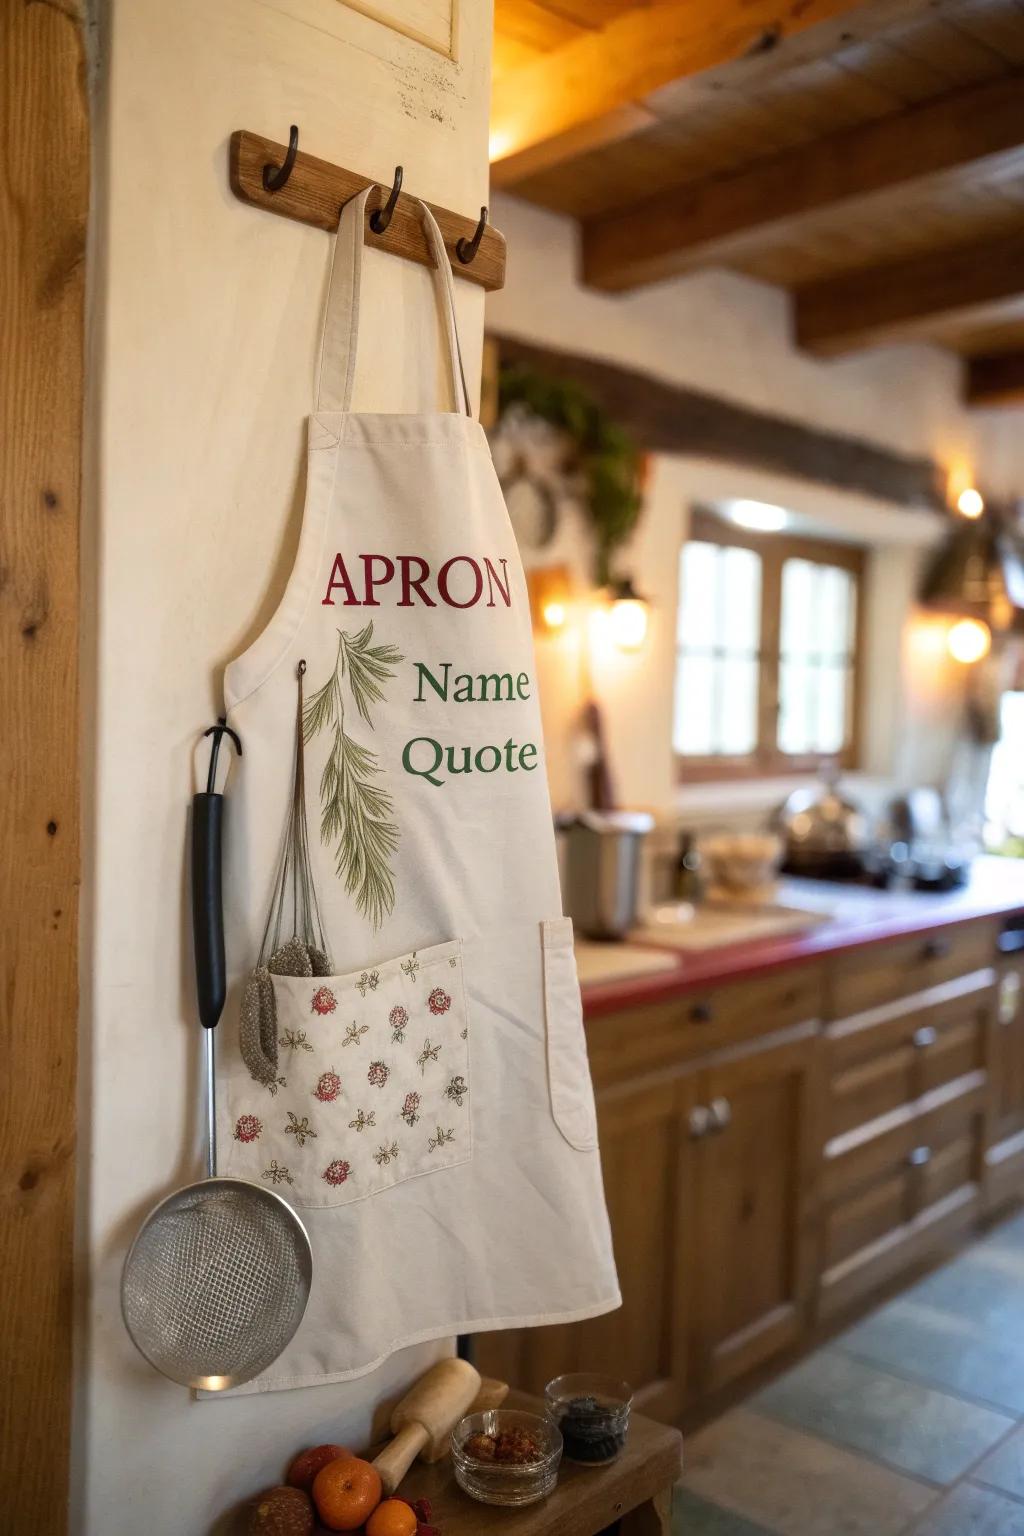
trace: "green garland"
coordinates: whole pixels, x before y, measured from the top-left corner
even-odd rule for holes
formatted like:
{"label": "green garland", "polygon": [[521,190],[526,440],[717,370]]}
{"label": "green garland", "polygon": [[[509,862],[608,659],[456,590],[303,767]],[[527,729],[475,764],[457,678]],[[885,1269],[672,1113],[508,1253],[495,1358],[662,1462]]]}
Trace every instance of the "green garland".
{"label": "green garland", "polygon": [[631,535],[638,521],[642,505],[638,487],[640,454],[628,433],[608,418],[591,396],[576,384],[542,374],[519,363],[502,366],[499,378],[499,415],[513,405],[521,405],[566,435],[572,443],[574,456],[586,483],[585,509],[592,523],[595,540],[595,574],[598,585],[605,586],[610,583],[613,552]]}

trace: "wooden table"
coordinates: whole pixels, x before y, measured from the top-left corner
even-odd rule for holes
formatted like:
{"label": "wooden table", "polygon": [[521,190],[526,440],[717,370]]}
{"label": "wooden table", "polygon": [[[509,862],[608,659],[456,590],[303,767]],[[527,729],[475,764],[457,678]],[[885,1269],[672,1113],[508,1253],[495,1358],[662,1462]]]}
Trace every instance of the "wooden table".
{"label": "wooden table", "polygon": [[[419,1462],[403,1481],[398,1493],[410,1500],[425,1496],[431,1501],[434,1522],[446,1536],[477,1536],[481,1531],[501,1536],[594,1536],[619,1522],[620,1536],[669,1536],[671,1492],[682,1471],[682,1438],[678,1431],[633,1413],[626,1445],[618,1460],[604,1467],[585,1467],[563,1458],[555,1491],[543,1501],[514,1510],[473,1501],[456,1485],[451,1458],[429,1467]],[[511,1393],[505,1405],[543,1413],[543,1403],[525,1394]]]}

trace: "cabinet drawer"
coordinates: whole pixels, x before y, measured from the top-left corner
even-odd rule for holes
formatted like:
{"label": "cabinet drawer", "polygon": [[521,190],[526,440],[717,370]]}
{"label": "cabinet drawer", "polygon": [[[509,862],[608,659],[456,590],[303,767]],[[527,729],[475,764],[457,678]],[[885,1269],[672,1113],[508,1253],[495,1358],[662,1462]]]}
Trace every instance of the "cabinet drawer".
{"label": "cabinet drawer", "polygon": [[972,1129],[983,1108],[986,1089],[986,1073],[977,1069],[907,1105],[840,1136],[826,1143],[821,1190],[826,1201],[833,1201],[857,1191],[903,1167],[919,1166],[913,1161],[917,1149],[949,1145]]}
{"label": "cabinet drawer", "polygon": [[938,929],[909,938],[867,946],[832,957],[826,971],[826,1018],[835,1019],[856,1014],[994,964],[995,955],[995,928],[989,920],[981,920]]}
{"label": "cabinet drawer", "polygon": [[908,999],[902,999],[827,1026],[825,1047],[826,1077],[825,1129],[828,1139],[840,1136],[984,1066],[988,1017],[995,1000],[994,972],[982,969]]}
{"label": "cabinet drawer", "polygon": [[822,1270],[818,1308],[820,1316],[829,1316],[889,1280],[933,1250],[950,1229],[969,1219],[979,1204],[982,1115],[982,1104],[978,1094],[968,1093],[941,1111],[922,1115],[908,1125],[912,1146],[890,1137],[886,1149],[889,1156],[870,1171],[867,1178],[826,1203],[822,1223]]}
{"label": "cabinet drawer", "polygon": [[626,1012],[598,1017],[587,1024],[587,1043],[592,1075],[596,1088],[619,1087],[625,1079],[705,1056],[743,1040],[776,1032],[821,1016],[821,971],[818,965],[792,966],[767,975],[694,992],[663,1002],[648,1004]]}

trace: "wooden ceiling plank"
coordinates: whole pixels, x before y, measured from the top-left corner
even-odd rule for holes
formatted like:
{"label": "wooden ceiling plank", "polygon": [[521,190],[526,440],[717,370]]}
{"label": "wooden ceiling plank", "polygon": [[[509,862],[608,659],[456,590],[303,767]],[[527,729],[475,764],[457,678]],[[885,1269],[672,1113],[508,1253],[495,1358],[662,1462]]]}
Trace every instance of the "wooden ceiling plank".
{"label": "wooden ceiling plank", "polygon": [[966,382],[966,398],[969,405],[976,407],[1024,406],[1024,350],[992,354],[968,359]]}
{"label": "wooden ceiling plank", "polygon": [[547,53],[582,35],[588,28],[568,17],[559,14],[534,0],[503,0],[495,15],[495,37],[519,43],[539,53]]}
{"label": "wooden ceiling plank", "polygon": [[1000,55],[1012,65],[1024,65],[1024,12],[1007,0],[969,0],[948,18],[957,31],[972,36]]}
{"label": "wooden ceiling plank", "polygon": [[750,245],[752,235],[766,236],[816,212],[970,166],[976,171],[989,171],[1001,161],[1024,163],[1024,113],[1021,108],[1024,75],[1015,75],[943,97],[754,164],[729,176],[680,186],[671,193],[662,192],[616,214],[586,222],[582,235],[583,279],[592,286],[614,292],[659,280],[727,257],[730,243]]}
{"label": "wooden ceiling plank", "polygon": [[1003,55],[967,33],[959,30],[941,17],[932,17],[907,28],[895,30],[888,39],[893,47],[929,66],[946,88],[977,83],[1005,72],[1011,67]]}
{"label": "wooden ceiling plank", "polygon": [[795,295],[795,328],[798,345],[815,355],[832,357],[871,346],[926,335],[929,324],[945,327],[952,318],[980,310],[989,312],[1004,303],[1014,312],[1019,309],[1024,288],[1024,229],[1006,236],[940,250],[909,259],[859,270],[798,289]]}
{"label": "wooden ceiling plank", "polygon": [[[882,18],[915,13],[924,0],[758,0],[654,0],[650,5],[632,6],[599,31],[587,33],[495,82],[491,111],[492,184],[511,187],[522,176],[572,157],[577,150],[565,139],[581,126],[622,110],[623,103],[639,101],[669,82],[722,67],[756,63],[759,55],[780,53],[787,38],[820,32],[818,58],[834,48],[842,27],[854,16],[881,26]],[[619,136],[637,129],[619,117]]]}

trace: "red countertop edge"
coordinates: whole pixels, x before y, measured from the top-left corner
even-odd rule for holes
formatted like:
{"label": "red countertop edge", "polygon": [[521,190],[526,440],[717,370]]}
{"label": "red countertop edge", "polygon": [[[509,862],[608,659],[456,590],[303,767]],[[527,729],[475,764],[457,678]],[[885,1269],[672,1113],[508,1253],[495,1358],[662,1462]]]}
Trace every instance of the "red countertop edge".
{"label": "red countertop edge", "polygon": [[[897,910],[872,922],[849,922],[840,916],[800,933],[687,953],[666,947],[678,961],[672,969],[655,973],[581,985],[585,1021],[642,1004],[667,1000],[698,989],[768,973],[781,967],[808,962],[842,950],[880,943],[984,918],[1007,917],[1024,911],[1024,862],[987,858],[979,860],[968,887],[940,896],[901,895]],[[1018,890],[1008,889],[1008,865]],[[999,879],[992,879],[993,866],[1003,866]],[[922,901],[919,912],[909,905],[914,900]],[[657,947],[645,938],[642,948]],[[837,887],[837,901],[841,899],[842,886]]]}

